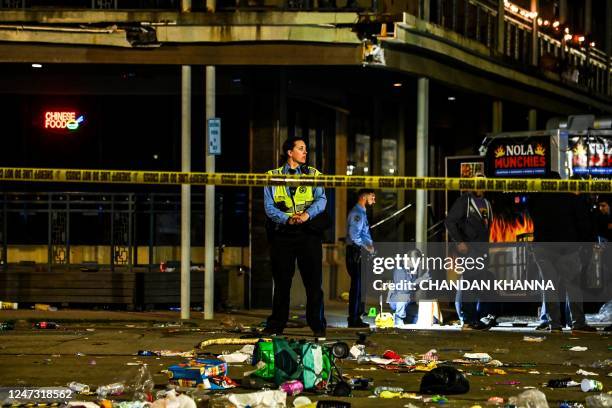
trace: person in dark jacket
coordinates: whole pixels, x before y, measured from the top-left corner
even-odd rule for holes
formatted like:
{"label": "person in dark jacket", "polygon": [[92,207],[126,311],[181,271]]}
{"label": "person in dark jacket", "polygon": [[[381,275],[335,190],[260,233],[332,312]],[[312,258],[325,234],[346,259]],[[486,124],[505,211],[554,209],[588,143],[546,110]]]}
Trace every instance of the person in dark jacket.
{"label": "person in dark jacket", "polygon": [[610,208],[610,200],[605,197],[600,197],[597,203],[596,222],[596,226],[597,234],[600,238],[600,240],[610,242],[612,241],[612,216]]}
{"label": "person in dark jacket", "polygon": [[[536,244],[534,250],[535,258],[545,280],[551,280],[556,290],[546,294],[546,309],[550,317],[549,325],[540,329],[556,332],[562,332],[560,304],[568,297],[571,314],[571,323],[573,331],[592,332],[597,330],[586,324],[582,301],[580,247],[577,242],[592,242],[592,229],[590,223],[589,213],[584,200],[577,195],[565,193],[541,193],[533,196],[530,202],[530,212],[534,225],[534,242],[544,244]],[[548,177],[559,179],[558,173],[553,173]]]}
{"label": "person in dark jacket", "polygon": [[[493,217],[491,204],[484,196],[484,191],[464,192],[455,202],[449,210],[445,223],[450,239],[455,242],[456,250],[459,256],[476,258],[481,257],[488,259],[488,247],[490,227]],[[467,328],[486,330],[495,325],[495,317],[492,312],[493,304],[482,302],[478,305],[478,299],[472,294],[466,293],[466,297],[458,291],[456,301],[457,313]],[[462,275],[462,279],[475,280],[491,279],[491,275],[488,269],[488,262],[485,262],[485,268],[481,271],[475,270],[467,271]],[[475,177],[483,177],[481,173]]]}

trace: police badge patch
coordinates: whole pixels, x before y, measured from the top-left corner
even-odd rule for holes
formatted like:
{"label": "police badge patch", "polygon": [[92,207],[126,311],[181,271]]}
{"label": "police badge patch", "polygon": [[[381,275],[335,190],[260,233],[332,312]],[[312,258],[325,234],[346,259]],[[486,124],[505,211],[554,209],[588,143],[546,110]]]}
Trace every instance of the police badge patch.
{"label": "police badge patch", "polygon": [[300,187],[299,188],[299,193],[304,194],[306,191],[306,187],[302,186]]}
{"label": "police badge patch", "polygon": [[355,215],[354,217],[354,221],[357,222],[359,222],[361,218],[359,215]]}

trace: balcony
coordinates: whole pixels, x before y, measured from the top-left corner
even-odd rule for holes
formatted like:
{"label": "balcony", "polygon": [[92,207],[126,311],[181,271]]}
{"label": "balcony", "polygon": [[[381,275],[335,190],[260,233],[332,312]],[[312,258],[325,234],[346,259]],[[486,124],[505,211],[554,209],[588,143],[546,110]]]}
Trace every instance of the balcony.
{"label": "balcony", "polygon": [[[553,27],[553,22],[545,21],[536,14],[507,3],[504,12],[504,23],[503,30],[498,30],[498,2],[479,0],[435,0],[432,4],[433,9],[429,21],[445,31],[451,31],[484,46],[478,50],[485,55],[500,58],[517,69],[537,75],[543,75],[552,80],[561,81],[566,85],[608,97],[612,96],[612,89],[610,85],[611,57],[602,50],[583,41],[573,41],[575,36],[569,35],[563,30]],[[503,39],[497,39],[502,33]]]}
{"label": "balcony", "polygon": [[[440,57],[447,57],[450,50],[458,55],[453,65],[458,68],[472,58],[474,68],[493,62],[490,73],[499,76],[502,71],[513,70],[512,77],[523,75],[528,85],[558,94],[559,87],[565,89],[569,101],[577,93],[584,104],[608,111],[612,95],[611,58],[596,45],[589,44],[589,40],[576,41],[576,37],[543,22],[537,15],[506,2],[502,28],[498,14],[501,8],[495,0],[431,0],[427,19],[415,0],[406,0],[394,3],[378,0],[218,0],[216,13],[197,12],[206,6],[203,1],[192,1],[194,13],[180,13],[180,0],[56,0],[52,8],[46,0],[0,0],[0,21],[4,22],[0,32],[0,40],[15,43],[57,43],[91,47],[87,60],[72,61],[70,53],[54,56],[51,62],[99,62],[95,57],[98,45],[129,48],[161,46],[157,53],[149,53],[145,62],[142,53],[133,57],[127,51],[115,59],[108,50],[99,58],[104,61],[128,63],[133,60],[145,63],[234,64],[290,64],[283,44],[302,43],[301,60],[289,59],[297,64],[307,65],[322,61],[330,64],[347,65],[361,64],[358,49],[362,40],[371,45],[381,44],[385,47],[422,45],[421,53],[436,52],[430,47],[438,47]],[[243,44],[240,53],[202,53],[186,48],[205,47],[215,43]],[[5,61],[23,61],[23,51],[5,52]],[[32,54],[40,50],[36,46],[27,54],[42,61],[48,60],[50,54],[42,49],[40,57]],[[274,41],[278,44],[270,54],[266,48]],[[185,56],[170,49],[183,46]],[[334,59],[320,57],[321,52],[330,52]],[[99,24],[114,24],[113,28],[100,29]],[[97,25],[88,29],[84,24]],[[61,33],[49,34],[56,29]]]}

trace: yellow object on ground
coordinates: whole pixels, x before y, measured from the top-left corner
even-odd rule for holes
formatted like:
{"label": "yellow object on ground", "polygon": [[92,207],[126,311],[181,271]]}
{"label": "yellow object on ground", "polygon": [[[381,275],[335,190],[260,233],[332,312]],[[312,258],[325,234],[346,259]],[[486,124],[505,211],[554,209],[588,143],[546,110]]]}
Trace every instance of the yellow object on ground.
{"label": "yellow object on ground", "polygon": [[392,314],[387,312],[383,312],[378,314],[375,319],[375,324],[377,328],[393,328],[394,326],[394,319]]}

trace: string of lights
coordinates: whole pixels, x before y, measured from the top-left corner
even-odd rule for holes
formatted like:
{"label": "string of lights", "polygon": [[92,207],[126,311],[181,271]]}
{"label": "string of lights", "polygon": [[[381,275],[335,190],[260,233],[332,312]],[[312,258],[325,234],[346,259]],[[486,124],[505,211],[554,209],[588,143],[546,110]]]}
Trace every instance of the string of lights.
{"label": "string of lights", "polygon": [[[535,18],[538,26],[548,27],[552,27],[553,30],[559,32],[561,28],[561,25],[559,21],[553,21],[552,23],[547,19],[540,18],[538,11],[529,11],[507,0],[504,0],[505,9],[528,20],[533,21]],[[569,27],[563,27],[563,38],[566,42],[570,42],[582,45],[586,40],[586,36],[582,34],[572,34]],[[592,41],[588,44],[592,48],[596,47],[596,42]]]}

